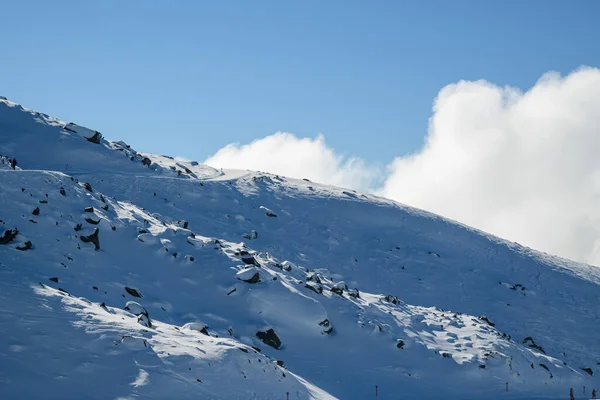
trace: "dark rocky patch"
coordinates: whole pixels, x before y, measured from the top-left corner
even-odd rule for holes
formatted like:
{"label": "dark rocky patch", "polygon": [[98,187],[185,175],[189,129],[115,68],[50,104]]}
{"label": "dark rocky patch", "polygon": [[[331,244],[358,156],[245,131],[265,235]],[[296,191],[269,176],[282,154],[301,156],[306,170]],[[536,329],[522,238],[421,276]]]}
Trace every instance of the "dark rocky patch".
{"label": "dark rocky patch", "polygon": [[145,166],[150,166],[152,162],[151,161],[148,157],[144,157],[142,161],[142,164]]}
{"label": "dark rocky patch", "polygon": [[4,231],[3,235],[0,238],[0,244],[7,244],[11,242],[18,234],[19,232],[17,228],[13,228],[15,229],[9,229]]}
{"label": "dark rocky patch", "polygon": [[322,294],[323,290],[322,286],[318,284],[311,282],[307,282],[304,287],[313,291],[318,294]]}
{"label": "dark rocky patch", "polygon": [[264,343],[276,349],[279,349],[281,345],[281,341],[272,328],[270,328],[265,332],[260,331],[256,333],[256,336]]}
{"label": "dark rocky patch", "polygon": [[64,188],[62,186],[59,191],[61,195],[66,196],[66,192]]}
{"label": "dark rocky patch", "polygon": [[32,214],[37,216],[38,215],[40,214],[40,210],[39,207],[36,207],[32,212]]}
{"label": "dark rocky patch", "polygon": [[74,228],[74,231],[81,231],[82,229],[82,224],[78,223]]}
{"label": "dark rocky patch", "polygon": [[267,211],[266,214],[267,217],[276,218],[277,218],[277,214],[276,214],[271,211]]}
{"label": "dark rocky patch", "polygon": [[96,144],[100,144],[102,139],[103,138],[101,133],[97,131],[95,131],[94,135],[91,137],[89,138],[85,138],[90,142]]}
{"label": "dark rocky patch", "polygon": [[94,208],[90,206],[91,207],[86,207],[84,208],[84,212],[92,213],[94,212]]}
{"label": "dark rocky patch", "polygon": [[524,344],[528,345],[528,347],[541,351],[544,354],[546,354],[542,346],[537,345],[533,339],[532,337],[527,337],[521,342]]}
{"label": "dark rocky patch", "polygon": [[131,288],[126,286],[125,289],[127,293],[134,297],[141,298],[142,296],[142,295],[137,289]]}
{"label": "dark rocky patch", "polygon": [[396,346],[397,348],[402,349],[404,348],[405,342],[403,340],[399,339],[398,340]]}
{"label": "dark rocky patch", "polygon": [[398,304],[399,302],[398,298],[395,296],[391,295],[387,295],[384,299],[386,301],[393,304]]}
{"label": "dark rocky patch", "polygon": [[39,203],[42,204],[47,204],[48,202],[48,200],[40,200]]}
{"label": "dark rocky patch", "polygon": [[99,235],[99,229],[95,228],[94,232],[90,235],[86,236],[80,236],[80,240],[85,243],[93,243],[95,247],[95,250],[100,250]]}
{"label": "dark rocky patch", "polygon": [[491,322],[487,316],[485,315],[483,315],[479,317],[479,319],[485,322],[489,325],[493,327],[495,326],[495,324]]}
{"label": "dark rocky patch", "polygon": [[58,277],[52,277],[48,279],[53,282],[58,283],[59,281]]}
{"label": "dark rocky patch", "polygon": [[93,190],[90,184],[86,182],[83,186],[84,186],[84,188],[90,192],[93,192]]}
{"label": "dark rocky patch", "polygon": [[98,225],[100,222],[100,220],[94,220],[91,218],[85,218],[85,221],[89,223],[90,224],[94,225]]}
{"label": "dark rocky patch", "polygon": [[591,376],[593,376],[593,370],[591,368],[587,367],[586,368],[582,368],[583,371],[587,373]]}

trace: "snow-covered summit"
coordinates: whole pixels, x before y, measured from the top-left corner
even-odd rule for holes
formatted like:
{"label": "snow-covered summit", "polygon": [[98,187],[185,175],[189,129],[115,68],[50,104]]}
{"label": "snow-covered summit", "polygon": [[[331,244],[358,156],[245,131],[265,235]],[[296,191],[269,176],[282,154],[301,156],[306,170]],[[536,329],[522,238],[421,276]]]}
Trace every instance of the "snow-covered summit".
{"label": "snow-covered summit", "polygon": [[599,331],[599,269],[546,255],[422,211],[355,191],[255,172],[218,170],[201,164],[137,152],[126,143],[109,141],[100,132],[29,110],[7,100],[0,100],[0,156],[18,162],[16,169],[0,161],[0,359],[0,392],[3,398],[127,398],[286,399],[362,399],[377,396],[382,399],[427,398],[442,394],[449,398],[524,398],[565,396],[570,387],[594,387],[600,363],[600,344],[593,333]]}

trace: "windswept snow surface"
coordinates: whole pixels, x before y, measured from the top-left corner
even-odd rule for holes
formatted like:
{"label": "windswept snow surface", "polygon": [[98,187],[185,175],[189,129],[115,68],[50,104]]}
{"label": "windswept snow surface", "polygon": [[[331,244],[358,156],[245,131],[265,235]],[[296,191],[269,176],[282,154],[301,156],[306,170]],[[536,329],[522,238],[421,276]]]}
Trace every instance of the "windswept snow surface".
{"label": "windswept snow surface", "polygon": [[221,399],[286,399],[356,399],[376,397],[383,399],[416,398],[566,398],[569,388],[596,387],[600,360],[599,321],[600,270],[530,250],[440,217],[373,196],[311,182],[246,171],[220,171],[198,163],[139,153],[124,142],[88,141],[91,130],[0,100],[0,156],[18,159],[17,171],[0,161],[0,399],[78,398]]}

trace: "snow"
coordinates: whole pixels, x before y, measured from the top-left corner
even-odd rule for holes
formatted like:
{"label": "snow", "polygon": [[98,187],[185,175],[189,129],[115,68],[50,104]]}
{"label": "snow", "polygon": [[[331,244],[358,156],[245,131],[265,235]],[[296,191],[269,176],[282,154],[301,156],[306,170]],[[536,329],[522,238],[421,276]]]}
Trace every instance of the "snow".
{"label": "snow", "polygon": [[[0,155],[20,161],[16,171],[0,161],[0,235],[16,226],[20,233],[9,243],[0,245],[0,393],[7,398],[75,397],[80,398],[283,399],[288,391],[291,399],[371,398],[377,385],[379,399],[430,398],[442,394],[447,398],[565,398],[570,388],[595,387],[594,378],[582,369],[600,370],[600,345],[595,334],[600,329],[600,272],[597,268],[543,254],[434,215],[381,198],[321,184],[250,171],[218,170],[193,162],[137,152],[128,144],[103,140],[99,145],[85,139],[92,130],[64,130],[65,122],[0,99]],[[277,349],[256,335],[271,328],[281,342]],[[99,249],[81,239],[98,229]],[[31,249],[16,249],[31,241]]]}

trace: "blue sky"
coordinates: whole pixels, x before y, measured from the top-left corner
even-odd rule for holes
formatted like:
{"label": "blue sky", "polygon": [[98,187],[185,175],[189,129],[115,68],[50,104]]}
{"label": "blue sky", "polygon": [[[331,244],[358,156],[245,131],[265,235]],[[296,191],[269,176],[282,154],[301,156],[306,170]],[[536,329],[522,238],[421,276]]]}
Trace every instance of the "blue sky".
{"label": "blue sky", "polygon": [[324,133],[328,145],[345,154],[356,155],[369,162],[389,163],[394,157],[417,151],[422,145],[435,96],[442,87],[462,79],[484,79],[500,85],[509,85],[527,89],[548,69],[566,74],[581,65],[600,66],[600,54],[598,50],[600,2],[594,1],[417,1],[226,1],[128,2],[107,0],[102,2],[22,0],[3,3],[0,7],[0,94],[31,108],[102,131],[108,138],[126,140],[139,150],[203,160],[230,142],[246,143],[281,130],[306,138]]}

